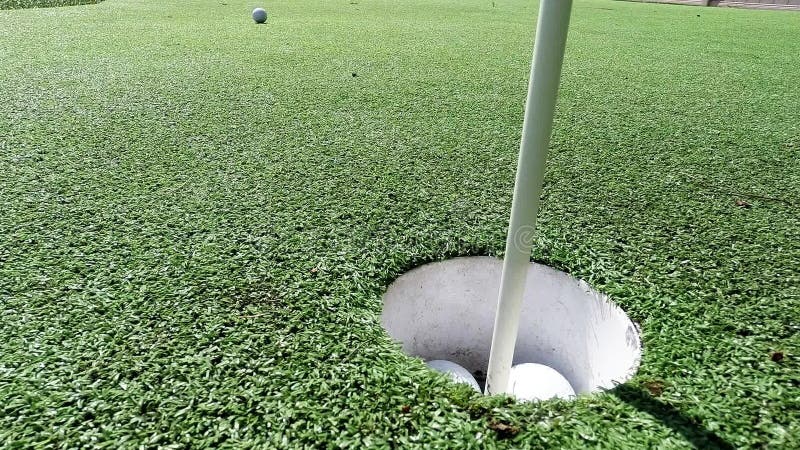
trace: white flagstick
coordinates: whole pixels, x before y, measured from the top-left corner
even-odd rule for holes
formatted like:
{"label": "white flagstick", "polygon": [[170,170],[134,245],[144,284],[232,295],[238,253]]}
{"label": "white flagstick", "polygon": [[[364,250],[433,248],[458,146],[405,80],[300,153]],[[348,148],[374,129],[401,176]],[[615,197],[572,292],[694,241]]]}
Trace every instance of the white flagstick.
{"label": "white flagstick", "polygon": [[550,137],[569,22],[572,0],[541,0],[523,127],[521,145],[503,270],[486,383],[486,394],[506,393],[519,325],[519,318],[533,240],[533,234],[543,182],[544,169]]}

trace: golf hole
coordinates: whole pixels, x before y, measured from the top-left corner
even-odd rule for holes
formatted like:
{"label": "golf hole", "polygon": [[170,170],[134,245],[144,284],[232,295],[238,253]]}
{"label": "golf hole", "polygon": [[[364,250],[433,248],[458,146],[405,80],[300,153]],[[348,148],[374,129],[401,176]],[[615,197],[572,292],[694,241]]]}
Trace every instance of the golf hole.
{"label": "golf hole", "polygon": [[[585,283],[567,274],[533,262],[529,267],[513,364],[535,363],[546,365],[563,375],[578,395],[611,388],[630,379],[637,370],[641,354],[640,336],[637,328],[622,310]],[[385,294],[382,323],[389,336],[401,343],[405,353],[427,360],[444,360],[454,362],[467,369],[484,388],[503,262],[492,257],[464,257],[425,265],[407,272],[392,283]]]}

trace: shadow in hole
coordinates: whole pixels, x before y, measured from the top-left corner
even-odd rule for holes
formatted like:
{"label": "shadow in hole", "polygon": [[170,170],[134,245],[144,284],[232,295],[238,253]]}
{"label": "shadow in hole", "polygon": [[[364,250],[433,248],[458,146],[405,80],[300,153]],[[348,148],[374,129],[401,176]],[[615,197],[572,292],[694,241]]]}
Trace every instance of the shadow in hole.
{"label": "shadow in hole", "polygon": [[734,449],[732,445],[712,432],[706,429],[696,420],[686,416],[677,409],[660,401],[645,391],[636,387],[625,385],[620,385],[607,392],[616,396],[621,400],[638,409],[651,415],[680,434],[696,448],[701,449]]}

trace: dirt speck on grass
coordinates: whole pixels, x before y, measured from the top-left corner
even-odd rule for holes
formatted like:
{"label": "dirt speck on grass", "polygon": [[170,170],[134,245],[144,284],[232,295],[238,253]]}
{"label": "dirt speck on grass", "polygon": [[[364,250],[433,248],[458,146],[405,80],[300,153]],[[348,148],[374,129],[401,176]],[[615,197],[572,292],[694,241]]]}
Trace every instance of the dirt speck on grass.
{"label": "dirt speck on grass", "polygon": [[643,385],[652,396],[657,397],[661,396],[666,386],[664,382],[660,380],[652,380],[644,383]]}
{"label": "dirt speck on grass", "polygon": [[489,422],[489,428],[493,430],[497,433],[499,437],[504,438],[509,438],[517,435],[520,431],[519,427],[513,425],[501,420],[494,420],[494,419]]}

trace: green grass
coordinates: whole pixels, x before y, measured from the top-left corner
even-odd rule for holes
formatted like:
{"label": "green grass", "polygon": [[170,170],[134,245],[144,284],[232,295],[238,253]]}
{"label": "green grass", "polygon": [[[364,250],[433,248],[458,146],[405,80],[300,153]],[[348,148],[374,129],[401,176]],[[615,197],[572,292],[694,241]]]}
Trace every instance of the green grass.
{"label": "green grass", "polygon": [[390,282],[412,266],[459,255],[503,255],[537,4],[521,0],[310,1],[269,3],[270,24],[254,26],[249,2],[112,0],[92,7],[0,11],[0,448],[112,447],[117,448],[193,447],[572,448],[800,447],[800,307],[800,94],[797,88],[798,14],[585,0],[575,4],[534,259],[568,271],[608,293],[641,325],[645,352],[639,374],[622,388],[569,403],[519,404],[500,398],[482,398],[427,371],[421,361],[406,357],[380,328],[381,294]]}
{"label": "green grass", "polygon": [[52,7],[71,6],[89,4],[96,4],[104,0],[0,0],[0,10],[7,9],[43,8],[48,7]]}

